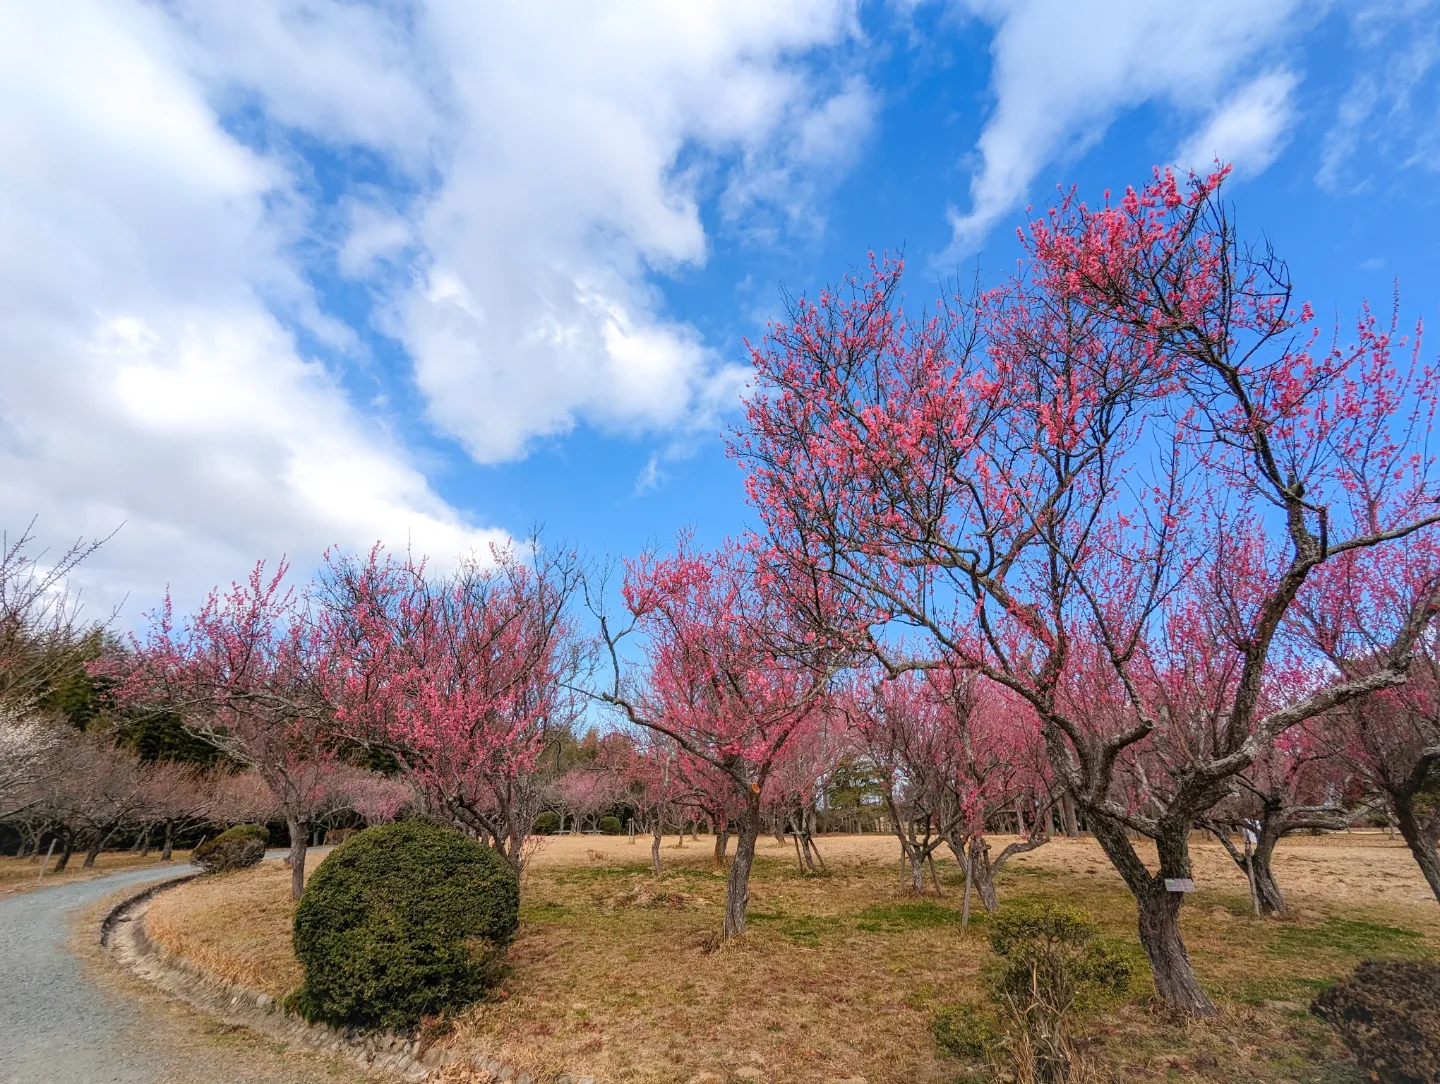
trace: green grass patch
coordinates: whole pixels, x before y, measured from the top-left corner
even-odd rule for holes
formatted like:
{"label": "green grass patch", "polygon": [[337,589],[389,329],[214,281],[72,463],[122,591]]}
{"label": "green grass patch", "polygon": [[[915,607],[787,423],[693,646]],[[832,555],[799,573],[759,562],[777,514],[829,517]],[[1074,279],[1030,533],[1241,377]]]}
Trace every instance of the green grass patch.
{"label": "green grass patch", "polygon": [[1275,1001],[1293,1002],[1308,1005],[1309,1000],[1321,989],[1329,985],[1331,980],[1293,976],[1272,976],[1247,979],[1226,992],[1236,1003],[1253,1006],[1258,1006]]}
{"label": "green grass patch", "polygon": [[1315,925],[1291,925],[1282,927],[1267,947],[1272,954],[1284,957],[1311,957],[1318,951],[1328,951],[1350,957],[1365,958],[1392,956],[1421,956],[1429,954],[1425,936],[1415,930],[1365,921],[1349,920],[1331,917]]}
{"label": "green grass patch", "polygon": [[[873,905],[856,914],[856,925],[859,930],[875,933],[901,933],[907,930],[958,926],[962,915],[959,909],[928,900],[916,900]],[[981,916],[972,911],[971,922],[975,923]]]}
{"label": "green grass patch", "polygon": [[552,901],[542,901],[534,903],[522,903],[519,912],[521,923],[551,923],[562,922],[573,915],[573,911],[567,906],[561,903]]}
{"label": "green grass patch", "polygon": [[845,927],[841,919],[835,916],[813,915],[787,915],[778,913],[749,911],[747,918],[765,928],[771,928],[795,943],[809,947],[818,947],[823,937],[840,933]]}

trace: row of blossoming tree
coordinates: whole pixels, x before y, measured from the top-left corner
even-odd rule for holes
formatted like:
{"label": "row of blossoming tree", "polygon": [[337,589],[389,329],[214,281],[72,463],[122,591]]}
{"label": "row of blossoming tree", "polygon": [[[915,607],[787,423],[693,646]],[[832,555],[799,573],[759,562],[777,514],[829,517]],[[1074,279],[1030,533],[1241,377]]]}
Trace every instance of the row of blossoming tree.
{"label": "row of blossoming tree", "polygon": [[[1434,375],[1390,328],[1363,314],[1354,345],[1321,345],[1308,307],[1295,308],[1284,263],[1241,242],[1219,193],[1224,172],[1179,183],[1168,174],[1095,210],[1067,197],[1022,235],[1025,258],[1007,282],[907,314],[896,261],[804,301],[754,349],[755,384],[734,447],[761,529],[707,552],[682,533],[673,553],[650,552],[624,564],[618,579],[537,544],[438,573],[407,554],[332,555],[315,584],[296,595],[263,569],[177,625],[167,608],[128,659],[127,692],[181,712],[239,763],[252,765],[291,824],[298,895],[316,779],[356,748],[387,759],[422,807],[488,842],[520,869],[536,814],[548,808],[581,825],[614,807],[649,834],[657,874],[663,826],[703,820],[715,828],[717,857],[733,838],[722,933],[743,933],[756,846],[766,828],[792,838],[802,870],[824,867],[815,825],[832,775],[864,762],[917,893],[940,887],[933,856],[946,847],[987,909],[996,906],[995,874],[1015,855],[1082,821],[1135,897],[1139,932],[1161,1001],[1194,1013],[1213,1009],[1191,968],[1178,923],[1195,831],[1218,836],[1250,879],[1257,912],[1285,908],[1270,858],[1285,834],[1384,814],[1398,826],[1440,899],[1436,610],[1440,607],[1437,493],[1427,446],[1437,402]],[[578,770],[552,770],[546,750],[597,705],[623,723]],[[1012,834],[997,855],[987,837]]]}
{"label": "row of blossoming tree", "polygon": [[[1344,744],[1394,810],[1434,884],[1434,824],[1427,843],[1405,798],[1439,758],[1427,681],[1403,690],[1415,653],[1435,657],[1431,621],[1437,609],[1436,487],[1427,446],[1436,404],[1434,373],[1366,312],[1354,346],[1320,344],[1308,306],[1294,307],[1286,266],[1267,249],[1243,245],[1219,193],[1225,171],[1179,183],[1170,173],[1095,209],[1067,196],[1021,235],[1025,259],[1005,284],[910,314],[901,305],[899,263],[881,263],[843,290],[800,302],[753,355],[758,386],[748,402],[748,429],[736,442],[771,559],[813,634],[898,676],[913,671],[975,674],[1021,698],[1037,715],[1050,769],[1137,900],[1140,936],[1162,1001],[1198,1013],[1212,1008],[1189,963],[1178,921],[1193,829],[1251,793],[1264,805],[1303,781],[1272,772],[1266,761],[1308,733]],[[1408,771],[1368,767],[1374,757],[1393,765],[1399,718],[1426,719]],[[1135,837],[1154,842],[1159,865],[1144,862]]]}

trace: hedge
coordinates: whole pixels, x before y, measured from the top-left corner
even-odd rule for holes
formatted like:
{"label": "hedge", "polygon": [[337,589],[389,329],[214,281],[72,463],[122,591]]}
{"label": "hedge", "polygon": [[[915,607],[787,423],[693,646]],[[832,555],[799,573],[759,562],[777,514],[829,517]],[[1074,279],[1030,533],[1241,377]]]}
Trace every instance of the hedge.
{"label": "hedge", "polygon": [[294,948],[306,975],[294,1004],[305,1017],[345,1026],[411,1028],[424,1017],[450,1012],[478,999],[501,975],[505,948],[513,937],[518,919],[518,882],[501,855],[450,827],[419,819],[365,829],[338,847],[320,865],[305,888],[294,918]]}
{"label": "hedge", "polygon": [[268,843],[269,833],[265,825],[253,824],[244,824],[231,827],[212,839],[204,841],[193,850],[190,859],[192,864],[201,868],[204,873],[211,874],[224,873],[255,865],[263,858]]}

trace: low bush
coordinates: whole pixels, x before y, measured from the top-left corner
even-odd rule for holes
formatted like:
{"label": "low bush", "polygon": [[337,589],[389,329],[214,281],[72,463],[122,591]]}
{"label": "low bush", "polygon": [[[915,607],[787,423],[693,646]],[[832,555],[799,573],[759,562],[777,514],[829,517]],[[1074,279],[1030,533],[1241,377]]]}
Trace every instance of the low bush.
{"label": "low bush", "polygon": [[605,816],[600,819],[598,826],[601,833],[608,835],[617,835],[621,833],[622,828],[620,820],[616,817],[612,816]]}
{"label": "low bush", "polygon": [[1072,1017],[1104,991],[1120,991],[1129,985],[1132,970],[1129,958],[1122,951],[1095,940],[1097,927],[1091,914],[1077,907],[1049,904],[1011,904],[989,920],[990,943],[997,959],[987,969],[987,985],[996,1011],[990,1013],[973,1005],[945,1009],[932,1019],[932,1031],[939,1051],[956,1058],[988,1061],[998,1078],[1049,1084],[1084,1079],[1092,1067],[1070,1034]]}
{"label": "low bush", "polygon": [[305,1017],[345,1026],[412,1028],[424,1017],[450,1012],[478,999],[501,976],[504,950],[514,935],[518,918],[518,884],[513,872],[501,855],[452,828],[417,818],[361,831],[330,854],[307,883],[294,917],[294,948],[306,977],[293,1003]]}
{"label": "low bush", "polygon": [[255,865],[262,859],[268,844],[269,835],[266,826],[257,824],[242,824],[230,828],[211,839],[204,841],[191,852],[191,863],[207,874],[225,873]]}
{"label": "low bush", "polygon": [[560,827],[560,819],[557,813],[549,811],[539,813],[532,828],[532,833],[540,835],[550,835],[558,831]]}
{"label": "low bush", "polygon": [[937,1048],[944,1054],[960,1059],[977,1060],[985,1058],[997,1042],[1001,1034],[994,1014],[977,1005],[959,1005],[944,1008],[935,1014],[930,1024]]}
{"label": "low bush", "polygon": [[1351,975],[1321,992],[1311,1004],[1311,1012],[1335,1026],[1361,1065],[1383,1084],[1429,1084],[1440,1079],[1440,962],[1426,961],[1363,961]]}
{"label": "low bush", "polygon": [[1094,941],[1097,928],[1092,915],[1081,908],[1049,903],[1038,905],[1015,905],[1005,909],[991,920],[990,946],[1003,963],[992,979],[996,996],[1017,1002],[1023,1009],[1040,1000],[1061,1016],[1080,999],[1104,991],[1120,991],[1129,986],[1132,970],[1128,956],[1115,947]]}

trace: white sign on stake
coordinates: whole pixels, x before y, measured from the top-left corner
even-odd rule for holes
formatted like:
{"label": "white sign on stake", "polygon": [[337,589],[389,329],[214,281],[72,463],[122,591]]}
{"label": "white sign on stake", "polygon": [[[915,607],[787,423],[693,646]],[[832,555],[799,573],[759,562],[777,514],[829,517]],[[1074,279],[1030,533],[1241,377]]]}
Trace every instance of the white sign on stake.
{"label": "white sign on stake", "polygon": [[1189,878],[1178,878],[1172,879],[1168,878],[1164,881],[1167,892],[1176,893],[1187,893],[1196,891],[1193,880]]}

